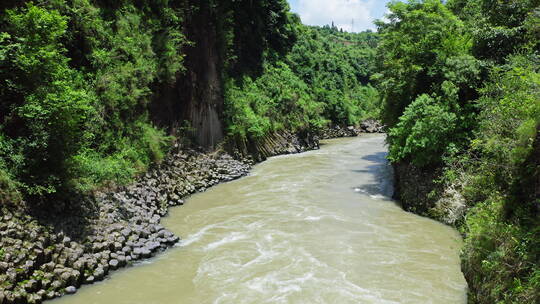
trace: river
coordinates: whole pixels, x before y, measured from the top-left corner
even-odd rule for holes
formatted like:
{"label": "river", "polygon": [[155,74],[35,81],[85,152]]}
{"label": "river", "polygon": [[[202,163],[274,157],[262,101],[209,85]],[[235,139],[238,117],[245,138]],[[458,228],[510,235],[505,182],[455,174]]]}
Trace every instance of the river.
{"label": "river", "polygon": [[256,166],[250,175],[239,180],[223,184],[189,198],[184,206],[173,208],[163,222],[164,226],[183,237],[178,246],[134,267],[118,271],[105,281],[81,288],[77,294],[52,301],[56,304],[110,304],[259,303],[432,303],[437,304],[466,303],[466,283],[460,270],[459,254],[461,239],[456,231],[435,221],[405,212],[391,199],[391,168],[385,160],[386,150],[383,135],[368,135],[360,137],[324,141],[320,150],[295,155],[274,157]]}

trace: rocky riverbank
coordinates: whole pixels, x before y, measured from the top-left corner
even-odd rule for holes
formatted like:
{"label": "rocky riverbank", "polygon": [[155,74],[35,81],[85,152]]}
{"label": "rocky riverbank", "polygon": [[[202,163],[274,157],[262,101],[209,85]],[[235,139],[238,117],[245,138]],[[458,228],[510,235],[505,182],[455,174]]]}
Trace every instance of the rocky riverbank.
{"label": "rocky riverbank", "polygon": [[403,161],[393,164],[394,172],[394,183],[395,187],[394,198],[400,202],[403,209],[410,212],[437,220],[448,225],[454,226],[463,220],[467,207],[462,194],[457,190],[461,188],[460,184],[446,185],[436,182],[441,176],[443,168],[435,167],[420,168],[408,162]]}
{"label": "rocky riverbank", "polygon": [[147,258],[179,241],[178,237],[160,225],[160,218],[166,214],[169,207],[182,204],[185,197],[208,188],[221,182],[233,180],[247,174],[251,166],[250,161],[239,161],[224,153],[206,154],[191,150],[171,154],[164,162],[144,175],[134,184],[109,193],[100,193],[68,205],[59,218],[55,212],[45,213],[36,213],[31,210],[2,210],[0,228],[0,304],[23,303],[37,303],[60,296],[66,293],[74,293],[79,286],[101,280],[111,271],[130,264],[141,259]]}
{"label": "rocky riverbank", "polygon": [[353,126],[341,126],[337,125],[329,127],[324,129],[319,132],[319,138],[322,139],[338,138],[345,137],[353,137],[358,136],[363,133],[384,133],[384,126],[377,121],[372,119],[369,119],[362,122],[359,127]]}

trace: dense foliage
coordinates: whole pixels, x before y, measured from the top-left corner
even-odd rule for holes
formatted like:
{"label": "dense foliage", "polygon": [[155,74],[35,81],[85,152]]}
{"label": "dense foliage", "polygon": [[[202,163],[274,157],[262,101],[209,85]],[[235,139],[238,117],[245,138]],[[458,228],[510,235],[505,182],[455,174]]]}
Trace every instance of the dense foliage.
{"label": "dense foliage", "polygon": [[[204,10],[207,3],[197,5],[173,1],[126,1],[58,0],[33,2],[11,1],[3,3],[0,18],[0,159],[1,201],[11,201],[25,198],[42,198],[46,195],[92,190],[110,183],[124,183],[143,170],[151,163],[162,160],[171,139],[153,125],[149,117],[149,105],[156,101],[157,87],[173,85],[183,71],[184,49],[189,43],[184,33],[184,17],[191,11]],[[255,12],[237,9],[243,1],[221,1],[215,10],[231,16],[222,27],[224,34],[229,33],[231,42],[224,51],[234,55],[229,64],[231,71],[237,66],[246,66],[268,50],[285,51],[291,42],[286,20],[288,7],[285,1],[259,1],[251,7]],[[266,35],[255,35],[239,25],[251,22],[250,17]]]}
{"label": "dense foliage", "polygon": [[244,137],[260,137],[277,130],[284,129],[290,130],[317,129],[329,123],[337,125],[357,125],[361,119],[379,117],[379,93],[369,82],[375,67],[375,48],[377,44],[377,34],[370,32],[356,33],[344,33],[334,27],[311,27],[300,24],[298,18],[293,18],[297,40],[290,52],[285,56],[277,59],[270,56],[264,61],[263,70],[260,76],[244,76],[240,78],[232,78],[227,84],[226,101],[230,135]]}
{"label": "dense foliage", "polygon": [[[540,1],[528,0],[496,1],[492,0],[450,1],[445,4],[437,0],[416,0],[405,3],[391,3],[387,22],[379,22],[381,38],[379,46],[379,72],[376,77],[384,99],[384,119],[389,128],[390,157],[393,162],[411,163],[426,170],[442,167],[444,173],[439,182],[459,190],[467,205],[467,216],[461,221],[457,221],[466,241],[463,256],[463,269],[470,288],[470,303],[540,303],[540,167],[540,25]],[[440,215],[440,210],[431,214]]]}
{"label": "dense foliage", "polygon": [[111,180],[121,182],[130,179],[134,174],[143,170],[150,162],[162,159],[168,138],[148,121],[146,107],[150,101],[153,83],[171,81],[182,68],[180,48],[186,41],[181,31],[181,14],[172,7],[151,5],[142,1],[137,7],[129,2],[118,3],[113,7],[101,7],[87,0],[69,2],[59,1],[22,4],[7,10],[1,16],[2,31],[0,42],[0,114],[0,128],[1,132],[0,157],[6,182],[13,185],[26,195],[41,197],[45,194],[63,192],[69,189],[88,190]]}
{"label": "dense foliage", "polygon": [[[257,138],[282,129],[297,131],[320,128],[326,124],[357,124],[360,119],[378,115],[378,93],[368,82],[374,68],[376,34],[369,32],[358,34],[343,33],[334,27],[314,28],[302,25],[298,16],[291,14],[286,0],[168,1],[38,0],[34,2],[11,0],[0,3],[0,200],[4,202],[29,201],[50,201],[69,197],[73,194],[129,182],[151,164],[162,159],[177,134],[169,134],[183,121],[171,121],[169,126],[156,119],[153,110],[160,107],[162,88],[185,88],[178,81],[196,81],[204,76],[204,66],[195,71],[186,71],[186,52],[197,42],[207,43],[218,63],[223,83],[214,85],[224,87],[224,116],[229,135],[241,138]],[[191,78],[182,78],[189,73],[196,74]]]}
{"label": "dense foliage", "polygon": [[[416,1],[407,4],[400,2],[390,6],[389,23],[380,23],[381,41],[378,52],[380,73],[376,76],[383,93],[384,111],[384,120],[391,129],[390,140],[397,143],[391,146],[390,158],[394,161],[409,159],[419,165],[440,161],[442,155],[463,144],[474,121],[474,108],[470,101],[475,96],[484,65],[471,55],[472,40],[463,22],[438,0],[424,2]],[[426,132],[426,129],[445,124],[444,129],[437,132]]]}
{"label": "dense foliage", "polygon": [[243,77],[241,86],[236,85],[233,80],[228,83],[226,101],[227,114],[230,120],[229,127],[229,132],[233,135],[243,138],[249,137],[258,138],[277,130],[298,130],[321,126],[324,122],[321,115],[322,104],[314,101],[307,85],[292,72],[288,65],[282,62],[278,62],[274,64],[265,66],[262,75],[254,80],[247,76]]}
{"label": "dense foliage", "polygon": [[474,290],[473,298],[480,303],[491,303],[498,301],[513,303],[534,303],[540,301],[540,226],[539,222],[540,204],[538,188],[540,175],[540,65],[534,65],[526,58],[519,57],[510,59],[510,65],[501,71],[494,71],[491,79],[483,90],[483,95],[479,102],[482,108],[479,118],[480,123],[468,154],[452,159],[465,167],[459,171],[455,166],[449,166],[446,174],[455,174],[463,170],[466,181],[463,191],[465,198],[473,206],[462,230],[468,234],[464,251],[464,270]]}

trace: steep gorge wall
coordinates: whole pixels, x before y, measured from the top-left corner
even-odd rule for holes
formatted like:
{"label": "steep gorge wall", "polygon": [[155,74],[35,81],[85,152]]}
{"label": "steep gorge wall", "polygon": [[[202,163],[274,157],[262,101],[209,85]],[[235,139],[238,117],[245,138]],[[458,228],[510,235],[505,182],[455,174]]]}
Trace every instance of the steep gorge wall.
{"label": "steep gorge wall", "polygon": [[180,127],[184,127],[182,121],[189,122],[189,133],[198,145],[212,149],[224,139],[223,108],[223,84],[221,70],[223,60],[219,48],[219,36],[215,19],[208,3],[198,3],[199,9],[188,10],[185,22],[185,34],[191,43],[185,50],[185,73],[179,77],[173,86],[166,86],[162,88],[152,109],[154,119],[159,125],[169,127],[174,133]]}
{"label": "steep gorge wall", "polygon": [[186,26],[187,37],[191,37],[194,45],[186,50],[186,62],[187,74],[179,82],[178,90],[181,97],[184,101],[181,111],[182,118],[188,120],[191,124],[197,143],[204,147],[215,147],[223,138],[224,133],[222,120],[223,106],[223,86],[221,76],[221,65],[222,59],[219,53],[217,26],[214,21],[208,4],[201,4],[200,10],[187,15]]}

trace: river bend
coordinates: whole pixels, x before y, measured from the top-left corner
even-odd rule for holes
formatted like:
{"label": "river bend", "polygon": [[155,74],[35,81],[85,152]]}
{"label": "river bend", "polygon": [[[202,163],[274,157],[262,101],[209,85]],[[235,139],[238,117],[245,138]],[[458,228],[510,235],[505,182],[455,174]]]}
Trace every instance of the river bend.
{"label": "river bend", "polygon": [[360,137],[325,141],[320,150],[295,155],[274,157],[256,166],[249,176],[236,181],[220,185],[190,198],[183,207],[173,208],[162,224],[184,238],[178,246],[149,261],[115,273],[107,280],[81,289],[77,294],[52,301],[58,303],[95,304],[112,303],[116,304],[253,303],[443,303],[466,303],[466,283],[460,270],[459,251],[462,241],[454,230],[437,222],[405,212],[391,199],[391,168],[385,160],[386,150],[383,135],[368,135]]}

